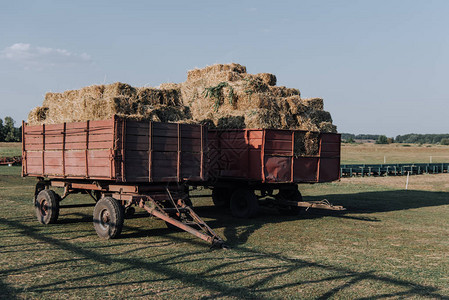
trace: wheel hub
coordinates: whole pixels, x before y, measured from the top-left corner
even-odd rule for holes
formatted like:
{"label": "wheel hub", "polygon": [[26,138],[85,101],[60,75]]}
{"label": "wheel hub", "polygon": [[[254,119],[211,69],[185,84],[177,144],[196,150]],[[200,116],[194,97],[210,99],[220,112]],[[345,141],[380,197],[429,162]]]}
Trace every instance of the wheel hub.
{"label": "wheel hub", "polygon": [[46,200],[45,199],[40,202],[40,208],[41,214],[42,216],[46,216],[48,212],[48,204]]}
{"label": "wheel hub", "polygon": [[100,216],[100,226],[105,230],[109,228],[110,220],[110,216],[109,211],[105,209],[106,210],[101,211]]}

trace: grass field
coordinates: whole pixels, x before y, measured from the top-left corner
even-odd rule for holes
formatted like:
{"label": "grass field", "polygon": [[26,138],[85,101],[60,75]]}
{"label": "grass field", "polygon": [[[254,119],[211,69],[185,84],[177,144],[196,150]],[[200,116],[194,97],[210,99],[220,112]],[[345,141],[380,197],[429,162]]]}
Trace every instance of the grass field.
{"label": "grass field", "polygon": [[[163,298],[254,298],[261,299],[292,298],[346,298],[449,298],[449,174],[410,176],[409,190],[405,191],[405,177],[346,178],[334,183],[300,186],[306,200],[320,200],[324,198],[348,208],[347,212],[308,211],[300,217],[284,217],[269,209],[262,210],[258,217],[250,220],[234,219],[228,212],[215,209],[210,198],[194,199],[195,210],[225,239],[232,250],[210,250],[206,244],[186,233],[169,231],[162,221],[146,217],[145,213],[139,210],[134,218],[126,220],[121,239],[108,241],[100,240],[95,233],[92,223],[92,202],[88,196],[72,196],[64,200],[58,224],[47,226],[39,225],[35,219],[31,201],[35,179],[19,177],[20,167],[1,166],[0,171],[0,209],[4,212],[0,219],[0,298],[53,298],[103,298],[120,299],[132,297]],[[358,151],[343,147],[343,154],[358,155],[369,161],[368,150]]]}
{"label": "grass field", "polygon": [[384,163],[384,158],[386,163],[427,163],[431,162],[435,163],[444,162],[449,162],[449,146],[445,145],[436,145],[400,144],[381,145],[364,143],[366,144],[342,144],[341,153],[341,163],[344,164],[363,163],[372,164],[380,164]]}
{"label": "grass field", "polygon": [[1,142],[0,143],[0,157],[4,157],[21,156],[22,154],[21,143]]}

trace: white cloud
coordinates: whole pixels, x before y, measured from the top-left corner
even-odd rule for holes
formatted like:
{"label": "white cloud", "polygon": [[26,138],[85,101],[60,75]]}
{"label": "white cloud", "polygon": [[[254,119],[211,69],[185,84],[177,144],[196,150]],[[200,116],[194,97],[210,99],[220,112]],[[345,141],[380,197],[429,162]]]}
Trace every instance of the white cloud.
{"label": "white cloud", "polygon": [[25,43],[16,43],[2,50],[0,54],[0,57],[20,64],[26,68],[39,68],[50,67],[60,65],[81,64],[90,63],[93,61],[87,53],[77,54],[64,49],[51,48],[35,46]]}

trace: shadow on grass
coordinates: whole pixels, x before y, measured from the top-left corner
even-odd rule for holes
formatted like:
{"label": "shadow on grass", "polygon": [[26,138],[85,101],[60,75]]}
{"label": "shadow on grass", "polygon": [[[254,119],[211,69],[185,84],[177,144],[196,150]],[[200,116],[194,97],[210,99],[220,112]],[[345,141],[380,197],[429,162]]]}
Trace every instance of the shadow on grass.
{"label": "shadow on grass", "polygon": [[[397,287],[402,291],[370,296],[370,299],[393,297],[405,298],[410,297],[430,297],[438,299],[448,299],[436,288],[388,276],[377,275],[374,271],[362,272],[355,271],[350,268],[304,260],[247,248],[239,245],[253,232],[268,222],[284,222],[295,219],[268,215],[269,212],[262,212],[261,216],[252,220],[237,220],[222,214],[210,207],[199,207],[198,211],[216,219],[213,223],[226,225],[225,234],[234,245],[236,259],[218,257],[211,259],[210,255],[204,255],[205,250],[150,255],[144,258],[129,257],[127,252],[113,254],[103,254],[69,241],[57,239],[43,234],[37,229],[17,221],[0,218],[0,224],[17,231],[39,243],[45,243],[50,247],[66,251],[69,256],[107,266],[119,265],[119,269],[88,275],[76,275],[70,279],[71,286],[67,286],[66,277],[62,280],[56,279],[44,284],[33,284],[27,287],[27,292],[37,293],[65,291],[73,290],[74,293],[81,290],[165,281],[177,281],[187,286],[203,289],[213,294],[213,298],[225,296],[245,298],[270,299],[271,292],[280,291],[292,287],[303,286],[307,284],[318,283],[327,290],[321,295],[317,295],[319,299],[326,299],[335,295],[342,290],[352,287],[364,281],[374,281]],[[351,195],[350,199],[340,195],[347,205],[356,205],[358,201],[364,201],[363,211],[386,211],[449,204],[445,196],[438,193],[436,199],[428,200],[434,196],[426,194],[425,200],[419,200],[425,194],[402,192],[366,193]],[[145,280],[138,276],[139,280],[129,279],[125,281],[118,280],[114,282],[102,280],[120,272],[139,272],[139,270],[157,273],[162,278]],[[321,274],[332,273],[318,278],[297,280],[292,275],[300,269],[314,270]],[[13,299],[18,295],[17,290],[0,280],[0,287],[6,298]],[[13,273],[35,270],[40,265],[31,265],[12,269],[7,269],[0,272],[3,277]],[[206,246],[200,241],[167,234],[166,239],[173,243],[193,242]],[[191,262],[202,262],[209,267],[201,271],[190,271],[182,265]],[[236,236],[234,227],[245,225],[249,228],[240,241]],[[141,230],[137,228],[130,229],[146,233],[163,235],[169,231],[168,229]],[[244,286],[239,286],[234,283],[243,277],[249,283]],[[136,251],[159,246],[157,244],[140,246]],[[85,284],[84,281],[97,278],[99,283]],[[388,205],[377,205],[376,201],[389,201]],[[45,264],[46,267],[59,262],[54,261]],[[232,283],[222,278],[233,278]],[[245,262],[254,262],[250,268]],[[418,197],[408,202],[411,196]],[[285,283],[285,275],[290,279]],[[142,294],[147,296],[152,294]]]}
{"label": "shadow on grass", "polygon": [[[347,208],[347,213],[368,213],[387,212],[412,209],[437,206],[445,205],[449,205],[449,193],[441,192],[436,192],[413,190],[392,190],[394,191],[370,192],[366,192],[351,194],[338,194],[326,195],[326,198],[335,204],[342,205]],[[314,196],[312,197],[307,197],[307,200],[322,200],[324,196]]]}
{"label": "shadow on grass", "polygon": [[[373,216],[359,215],[373,213],[404,210],[444,205],[449,204],[449,198],[448,193],[441,192],[393,190],[395,191],[367,192],[351,194],[342,194],[326,195],[326,198],[330,200],[333,204],[342,205],[348,210],[344,211],[334,211],[315,209],[310,209],[304,212],[299,216],[285,216],[279,215],[275,209],[265,208],[261,208],[259,215],[252,219],[240,219],[232,217],[229,211],[218,209],[213,206],[202,206],[194,207],[195,212],[203,218],[212,219],[207,221],[208,225],[212,228],[225,227],[224,234],[228,243],[234,246],[246,243],[251,234],[266,224],[273,224],[294,221],[300,219],[305,220],[319,218],[326,216],[348,219],[364,222],[381,222],[381,220]],[[174,232],[172,229],[162,227],[149,229],[126,226],[125,220],[125,227],[126,231],[122,233],[122,238],[133,238],[166,235]],[[74,212],[66,215],[57,222],[60,224],[77,223],[84,222],[92,222],[92,216]],[[130,218],[134,219],[150,217],[146,212],[138,212]],[[304,200],[322,200],[324,196],[309,196]]]}
{"label": "shadow on grass", "polygon": [[[334,296],[340,291],[367,280],[400,287],[401,292],[387,293],[369,297],[372,299],[390,297],[431,297],[439,299],[449,299],[438,293],[439,289],[405,280],[400,280],[393,277],[377,275],[373,272],[358,272],[344,267],[317,263],[301,259],[291,259],[278,254],[267,253],[240,246],[246,242],[253,232],[261,228],[264,224],[294,221],[298,217],[284,217],[269,209],[264,209],[258,217],[248,220],[232,218],[229,214],[208,205],[194,208],[200,216],[213,219],[207,223],[212,227],[224,227],[224,234],[227,240],[240,255],[239,259],[234,261],[216,259],[211,267],[199,273],[181,271],[177,266],[194,261],[210,263],[210,257],[201,256],[204,250],[179,254],[169,253],[150,258],[154,261],[136,258],[126,258],[126,252],[115,255],[105,255],[95,251],[95,247],[84,247],[66,240],[61,240],[40,232],[40,230],[23,224],[19,221],[0,218],[0,223],[11,229],[19,230],[21,234],[33,239],[39,243],[45,243],[54,248],[64,250],[84,260],[89,260],[103,265],[120,264],[120,270],[76,277],[70,282],[78,282],[82,285],[72,287],[63,286],[66,281],[52,281],[47,284],[37,284],[27,287],[27,291],[38,293],[62,290],[76,290],[173,280],[179,281],[186,285],[201,288],[214,293],[214,297],[227,296],[264,299],[269,298],[269,293],[292,287],[314,283],[319,283],[330,288],[318,298],[324,299]],[[365,222],[381,221],[374,218],[359,216],[352,216],[351,214],[395,211],[444,205],[449,205],[449,198],[447,193],[416,191],[401,191],[370,192],[351,194],[325,195],[335,204],[345,206],[348,210],[344,212],[310,210],[299,218],[310,219],[331,216],[341,218],[349,218]],[[126,226],[122,239],[124,246],[127,238],[134,238],[153,235],[164,236],[166,241],[146,244],[134,251],[139,251],[173,243],[187,242],[207,247],[205,243],[192,237],[186,238],[171,234],[172,230],[165,228],[155,228],[147,230],[143,228]],[[94,278],[101,278],[116,273],[130,270],[144,270],[154,272],[169,279],[141,280],[83,285],[83,281]],[[293,277],[287,283],[277,284],[286,280],[276,280],[302,268],[312,268],[319,271],[336,273],[335,275],[311,280],[298,280]],[[218,276],[238,275],[250,277],[254,276],[253,282],[248,286],[240,287],[219,280]],[[4,299],[15,299],[18,294],[17,290],[0,280],[0,289]],[[92,216],[83,214],[75,214],[79,218],[62,218],[60,224],[75,222],[92,222]],[[2,277],[12,273],[36,270],[41,264],[0,271]],[[262,266],[243,269],[243,262],[260,261],[264,259],[274,260],[276,262],[266,267],[266,263],[256,264]],[[306,200],[322,200],[322,196],[306,197]],[[147,218],[147,214],[137,213],[134,218]],[[53,261],[44,265],[58,264],[62,261]],[[227,270],[231,266],[237,266],[236,270]],[[341,282],[345,281],[335,287],[335,281]],[[237,232],[237,228],[243,228],[243,232]]]}
{"label": "shadow on grass", "polygon": [[17,295],[17,291],[13,288],[5,283],[0,279],[0,299],[6,299],[10,300],[18,299],[16,295]]}
{"label": "shadow on grass", "polygon": [[[211,259],[209,255],[204,255],[204,250],[165,254],[143,258],[128,257],[126,251],[115,255],[104,255],[86,247],[43,234],[36,229],[18,222],[0,218],[0,223],[12,229],[18,230],[24,235],[37,241],[68,252],[73,256],[105,265],[119,264],[121,269],[92,275],[78,275],[70,280],[71,284],[79,282],[79,286],[65,286],[66,280],[56,280],[43,284],[37,284],[27,287],[27,291],[37,293],[87,289],[174,280],[189,286],[199,288],[211,292],[214,298],[224,296],[265,299],[271,298],[269,293],[308,284],[320,284],[326,291],[317,297],[323,299],[335,296],[342,290],[347,289],[364,282],[373,281],[397,288],[399,292],[388,292],[371,295],[370,299],[393,297],[405,298],[412,297],[431,297],[437,299],[448,299],[448,297],[439,293],[439,289],[414,282],[376,274],[375,271],[359,272],[348,267],[319,263],[302,259],[292,259],[279,254],[267,253],[263,251],[250,249],[242,246],[253,232],[267,223],[288,222],[297,218],[280,216],[269,210],[263,210],[259,217],[249,220],[236,219],[209,206],[195,207],[199,215],[214,219],[207,222],[213,227],[225,226],[224,234],[238,256],[236,260],[219,258]],[[336,204],[347,206],[348,210],[343,213],[328,212],[324,214],[311,211],[301,218],[319,218],[323,216],[350,217],[350,213],[369,213],[402,210],[443,205],[449,204],[448,194],[442,193],[415,191],[388,191],[341,195],[331,195],[325,196]],[[163,279],[105,282],[97,284],[84,284],[88,279],[99,278],[131,270],[136,273],[140,270],[154,272],[160,275]],[[125,233],[124,237],[134,237],[153,235],[164,235],[166,239],[163,243],[196,243],[207,248],[205,243],[193,238],[187,238],[169,234],[172,230],[161,228],[147,230],[133,227],[126,228],[133,233]],[[317,278],[297,280],[293,274],[301,269],[314,270],[321,274],[331,273]],[[203,263],[211,266],[201,271],[187,271],[181,266],[192,262]],[[0,287],[12,298],[16,297],[17,291],[3,282]],[[37,267],[33,265],[17,269],[4,270],[0,274],[7,275],[12,272],[22,272]],[[150,245],[143,245],[134,251],[141,251],[147,248],[160,246],[161,242]],[[249,277],[251,282],[238,287],[238,281],[247,282]],[[244,227],[244,232],[237,234],[236,227]],[[317,200],[322,197],[308,197],[308,200]],[[253,266],[248,268],[247,262],[253,262]],[[232,283],[222,278],[232,278]],[[290,276],[286,283],[285,276]],[[359,217],[359,221],[367,221]]]}

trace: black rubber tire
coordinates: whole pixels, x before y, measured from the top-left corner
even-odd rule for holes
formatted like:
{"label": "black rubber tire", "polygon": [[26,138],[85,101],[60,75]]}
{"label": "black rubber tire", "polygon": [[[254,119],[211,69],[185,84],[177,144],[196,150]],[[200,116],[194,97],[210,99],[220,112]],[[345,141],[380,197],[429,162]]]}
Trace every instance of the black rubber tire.
{"label": "black rubber tire", "polygon": [[104,197],[97,202],[94,208],[93,215],[93,222],[95,230],[98,236],[105,239],[111,239],[115,238],[119,236],[122,230],[124,221],[124,210],[122,206],[118,202],[118,201],[111,197]]}
{"label": "black rubber tire", "polygon": [[254,192],[255,191],[250,190],[246,188],[242,188],[235,190],[232,194],[230,201],[230,206],[231,212],[234,217],[243,218],[249,218],[253,217],[257,214],[259,209],[258,200]]}
{"label": "black rubber tire", "polygon": [[[179,231],[179,232],[183,231],[183,230],[176,226],[168,222],[165,222],[168,229],[170,229],[174,231]],[[181,221],[181,217],[176,213],[173,213],[169,214],[170,217],[175,219],[179,221]],[[190,199],[186,199],[185,201],[184,199],[185,204],[190,207],[193,208],[193,204],[191,200]]]}
{"label": "black rubber tire", "polygon": [[214,205],[215,206],[221,208],[229,208],[230,206],[231,191],[227,188],[214,188],[212,191],[212,198]]}
{"label": "black rubber tire", "polygon": [[52,190],[45,189],[45,190],[40,191],[36,198],[35,203],[35,207],[37,219],[39,222],[46,225],[56,223],[59,215],[59,208],[60,196]]}
{"label": "black rubber tire", "polygon": [[135,208],[131,206],[129,206],[129,207],[125,209],[124,213],[124,217],[128,219],[133,217],[135,213]]}
{"label": "black rubber tire", "polygon": [[[302,200],[302,196],[299,190],[295,189],[297,190],[280,190],[278,194],[277,193],[276,198],[291,201],[301,202]],[[282,206],[284,207],[279,207],[278,210],[281,215],[290,216],[296,216],[300,214],[303,210],[303,208],[298,206]]]}

